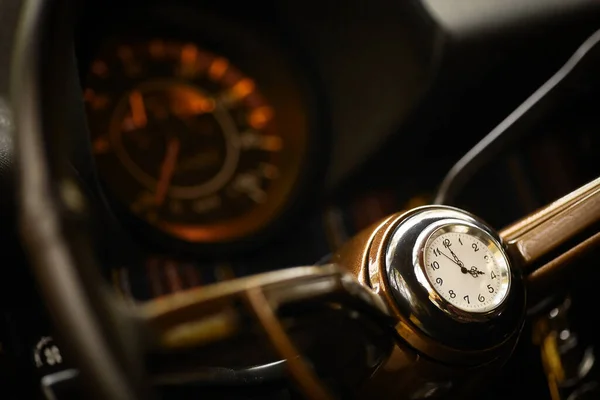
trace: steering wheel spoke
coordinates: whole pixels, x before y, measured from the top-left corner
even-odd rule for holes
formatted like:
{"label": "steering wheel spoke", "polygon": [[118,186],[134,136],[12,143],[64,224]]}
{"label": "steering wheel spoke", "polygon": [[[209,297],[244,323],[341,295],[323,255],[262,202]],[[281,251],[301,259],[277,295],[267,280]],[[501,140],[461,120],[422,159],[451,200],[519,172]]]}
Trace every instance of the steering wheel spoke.
{"label": "steering wheel spoke", "polygon": [[528,275],[529,285],[541,289],[569,273],[568,265],[591,250],[600,245],[600,177],[504,229],[500,233],[513,259]]}
{"label": "steering wheel spoke", "polygon": [[[356,354],[377,349],[377,361],[367,360],[365,365],[355,366],[349,376],[366,378],[391,353],[392,343],[386,328],[393,326],[393,321],[382,302],[348,273],[334,265],[297,267],[219,283],[158,298],[138,306],[138,316],[148,328],[151,364],[149,373],[153,382],[158,385],[234,386],[263,383],[269,380],[284,381],[288,375],[301,392],[310,398],[333,398],[317,377],[317,373],[331,373],[334,355],[342,351]],[[337,324],[350,324],[361,323],[365,328],[363,333],[353,328],[339,341],[337,331],[331,329]]]}

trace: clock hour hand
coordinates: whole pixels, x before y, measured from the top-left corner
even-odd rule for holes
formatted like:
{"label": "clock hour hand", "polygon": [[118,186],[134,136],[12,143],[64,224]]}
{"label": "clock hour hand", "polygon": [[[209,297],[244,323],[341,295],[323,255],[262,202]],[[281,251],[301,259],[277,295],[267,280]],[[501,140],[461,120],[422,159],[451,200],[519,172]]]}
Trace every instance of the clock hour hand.
{"label": "clock hour hand", "polygon": [[474,266],[472,266],[468,272],[469,274],[475,278],[476,278],[480,275],[484,275],[485,273],[482,271],[478,270],[478,268]]}
{"label": "clock hour hand", "polygon": [[469,273],[472,277],[476,278],[480,275],[484,275],[484,272],[480,271],[474,266],[469,269],[467,269],[464,265],[464,264],[458,257],[451,249],[450,247],[447,247],[448,249],[451,253],[453,257],[454,258],[451,258],[444,253],[440,251],[440,253],[450,260],[452,261],[456,264],[461,268],[461,272],[465,274]]}

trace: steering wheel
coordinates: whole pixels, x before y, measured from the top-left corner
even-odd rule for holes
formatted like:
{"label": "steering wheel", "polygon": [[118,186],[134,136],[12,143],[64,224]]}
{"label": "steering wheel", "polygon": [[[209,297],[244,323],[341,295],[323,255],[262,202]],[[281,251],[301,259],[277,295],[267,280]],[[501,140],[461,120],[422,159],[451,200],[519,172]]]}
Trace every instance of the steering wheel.
{"label": "steering wheel", "polygon": [[[340,302],[357,311],[368,311],[369,319],[386,317],[378,300],[336,267],[302,267],[238,281],[236,287],[219,285],[184,296],[176,295],[142,307],[133,307],[120,299],[106,285],[95,260],[89,236],[85,234],[88,209],[77,176],[65,161],[73,145],[67,132],[86,132],[83,109],[78,94],[70,28],[73,24],[75,9],[68,0],[24,3],[14,58],[12,77],[15,115],[19,131],[18,148],[22,203],[22,234],[26,247],[31,250],[31,261],[43,295],[67,354],[80,369],[90,393],[100,398],[121,399],[151,398],[144,364],[149,357],[169,371],[159,374],[154,371],[154,383],[171,385],[181,379],[207,383],[220,388],[244,384],[246,392],[249,386],[281,380],[282,363],[277,360],[287,359],[286,367],[308,393],[313,392],[314,380],[305,364],[295,356],[294,346],[282,331],[279,321],[271,314],[276,307],[272,299],[277,298],[277,305],[290,308],[289,312],[309,294],[312,302]],[[169,355],[159,349],[179,350],[200,343],[208,343],[242,328],[248,324],[240,319],[246,308],[265,330],[267,335],[275,344],[276,356],[267,363],[262,356],[252,364],[252,350],[248,352],[250,366],[236,369],[184,367],[185,372],[171,370]],[[330,354],[340,341],[331,339],[326,346],[331,350],[320,353]],[[335,316],[321,313],[310,325],[325,317],[331,322]],[[314,296],[313,286],[321,287],[320,299]],[[203,358],[215,361],[220,356],[212,354]],[[239,301],[247,303],[243,310],[237,310]],[[353,345],[351,334],[343,346]],[[195,321],[197,315],[210,316],[201,321]],[[356,374],[350,373],[346,379],[356,379]],[[299,327],[297,335],[305,335]],[[389,347],[388,338],[382,346]],[[329,287],[323,294],[323,284]]]}
{"label": "steering wheel", "polygon": [[[90,394],[109,399],[152,398],[154,385],[203,382],[220,390],[232,384],[251,384],[284,370],[301,395],[317,399],[332,398],[332,392],[316,375],[344,381],[346,387],[367,380],[382,366],[399,355],[393,351],[406,344],[429,357],[429,363],[437,357],[455,359],[456,353],[449,343],[434,343],[436,350],[423,341],[418,327],[435,339],[439,326],[457,329],[483,323],[481,332],[492,332],[495,342],[478,343],[483,347],[458,352],[481,363],[506,359],[497,354],[513,347],[524,319],[525,282],[539,283],[556,275],[573,255],[585,252],[600,242],[596,227],[600,216],[600,180],[591,183],[499,233],[472,215],[450,207],[432,206],[393,215],[353,239],[331,260],[334,264],[293,268],[219,284],[165,297],[140,306],[126,303],[115,295],[103,279],[88,232],[89,213],[81,185],[72,167],[66,161],[73,150],[71,132],[86,132],[71,41],[76,7],[66,0],[42,0],[24,2],[12,67],[12,99],[18,131],[17,144],[20,191],[21,236],[26,246],[39,288],[69,356],[82,373]],[[412,272],[403,270],[413,261],[404,259],[384,265],[382,259],[390,260],[388,244],[395,246],[394,257],[409,257],[405,236],[397,237],[400,227],[418,239],[416,230],[432,210],[482,232],[505,256],[512,285],[502,314],[486,314],[485,321],[455,322],[468,314],[447,305],[430,303],[413,287],[420,282],[394,281],[389,276],[409,276]],[[223,353],[233,346],[249,363],[225,369],[232,359]],[[454,257],[459,272],[477,279],[478,268],[467,271]],[[405,322],[407,311],[420,318],[418,325]],[[334,336],[323,321],[338,321]],[[258,341],[266,343],[264,354],[255,354]],[[356,349],[351,358],[338,359],[347,349]],[[428,374],[420,361],[418,373]],[[504,321],[499,328],[494,318]],[[415,295],[419,302],[406,298]]]}

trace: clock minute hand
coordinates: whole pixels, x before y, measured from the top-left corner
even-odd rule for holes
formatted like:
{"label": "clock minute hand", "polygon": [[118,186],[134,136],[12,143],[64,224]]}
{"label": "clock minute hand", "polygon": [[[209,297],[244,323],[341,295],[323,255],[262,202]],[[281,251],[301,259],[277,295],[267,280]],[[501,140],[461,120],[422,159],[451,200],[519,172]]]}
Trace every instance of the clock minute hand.
{"label": "clock minute hand", "polygon": [[452,251],[450,247],[447,247],[448,249],[451,253],[454,259],[455,263],[456,263],[461,267],[461,271],[466,274],[467,273],[469,273],[473,278],[477,278],[480,274],[484,274],[475,267],[473,266],[470,270],[465,267],[463,262],[459,259],[457,255]]}
{"label": "clock minute hand", "polygon": [[461,272],[465,274],[468,273],[468,269],[460,262],[455,260],[456,259],[451,258],[444,253],[440,251],[441,254],[457,265],[461,268]]}

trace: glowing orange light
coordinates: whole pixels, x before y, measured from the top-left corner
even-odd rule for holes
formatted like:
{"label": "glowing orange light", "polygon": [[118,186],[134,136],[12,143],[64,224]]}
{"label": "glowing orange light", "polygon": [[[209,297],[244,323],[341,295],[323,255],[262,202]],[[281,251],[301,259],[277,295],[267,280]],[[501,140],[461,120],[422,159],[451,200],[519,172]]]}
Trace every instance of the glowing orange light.
{"label": "glowing orange light", "polygon": [[246,78],[241,80],[234,85],[231,89],[231,94],[232,100],[240,100],[244,98],[254,91],[255,86],[254,82],[250,79]]}
{"label": "glowing orange light", "polygon": [[255,109],[249,114],[248,121],[249,125],[256,129],[262,129],[272,120],[273,116],[273,109],[267,106],[263,106]]}
{"label": "glowing orange light", "polygon": [[210,65],[208,73],[210,78],[214,80],[218,80],[221,79],[229,67],[229,63],[226,59],[222,58],[217,58]]}
{"label": "glowing orange light", "polygon": [[181,52],[181,63],[185,65],[193,64],[197,60],[198,54],[198,52],[197,47],[191,44],[187,44],[182,47]]}

